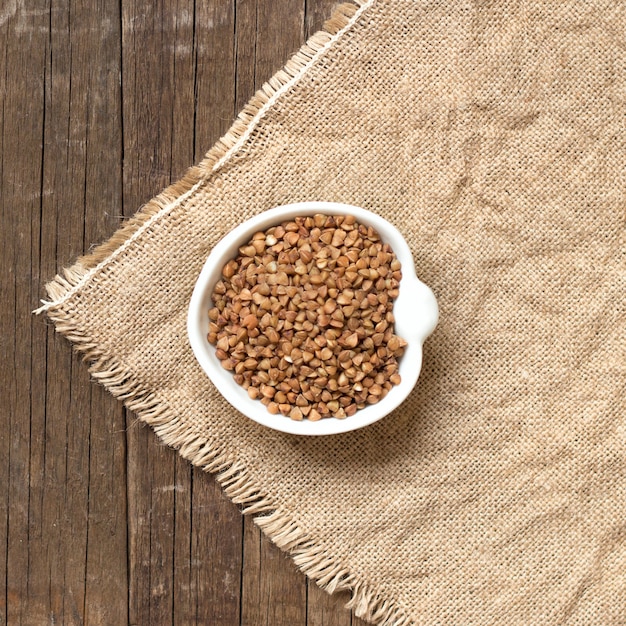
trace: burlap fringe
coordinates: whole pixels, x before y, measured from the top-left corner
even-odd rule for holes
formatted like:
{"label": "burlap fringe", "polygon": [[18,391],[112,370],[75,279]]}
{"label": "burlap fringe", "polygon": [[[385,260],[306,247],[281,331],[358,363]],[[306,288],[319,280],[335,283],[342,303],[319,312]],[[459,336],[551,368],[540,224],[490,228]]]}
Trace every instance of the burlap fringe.
{"label": "burlap fringe", "polygon": [[271,105],[281,94],[290,90],[297,81],[338,38],[351,27],[361,14],[375,0],[352,0],[352,2],[339,5],[322,30],[314,34],[286,64],[283,69],[279,71],[259,89],[240,113],[228,132],[212,147],[200,163],[190,168],[181,179],[167,188],[141,208],[114,233],[109,240],[97,247],[87,255],[78,258],[73,266],[65,269],[45,286],[50,301],[42,300],[42,306],[34,312],[41,313],[65,300],[96,271],[101,269],[120,253],[131,240],[160,217],[187,200],[206,184],[210,176],[222,167],[236,154],[245,154],[246,143]]}
{"label": "burlap fringe", "polygon": [[315,34],[286,65],[261,88],[242,111],[229,131],[207,154],[201,163],[189,169],[183,178],[169,187],[143,207],[106,242],[55,277],[46,287],[50,300],[35,312],[45,312],[55,324],[57,331],[69,339],[90,363],[89,369],[92,376],[152,428],[164,443],[178,450],[182,457],[206,471],[213,472],[227,495],[248,515],[262,515],[253,519],[268,538],[291,555],[298,568],[331,594],[338,590],[351,590],[352,596],[346,608],[353,609],[357,616],[381,626],[416,626],[403,609],[392,601],[384,600],[380,592],[368,586],[335,561],[325,548],[314,541],[251,479],[246,469],[217,442],[210,442],[198,433],[190,433],[187,424],[180,423],[175,412],[153,393],[148,392],[126,372],[114,358],[106,357],[92,340],[78,329],[61,305],[88,277],[89,272],[103,268],[142,227],[149,227],[154,220],[187,199],[205,183],[211,175],[242,149],[270,103],[283,92],[289,90],[295,82],[338,35],[347,30],[374,0],[353,0],[354,4],[341,4],[321,31]]}

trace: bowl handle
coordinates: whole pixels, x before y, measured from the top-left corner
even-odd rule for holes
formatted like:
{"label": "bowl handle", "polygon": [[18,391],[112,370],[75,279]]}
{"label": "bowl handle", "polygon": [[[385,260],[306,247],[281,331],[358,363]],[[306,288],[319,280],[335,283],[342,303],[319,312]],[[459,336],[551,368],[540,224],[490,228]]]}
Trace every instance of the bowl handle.
{"label": "bowl handle", "polygon": [[421,344],[434,330],[439,320],[439,311],[437,302],[432,290],[418,279],[406,277],[407,282],[402,284],[400,296],[396,304],[397,308],[394,313],[398,327],[401,328],[406,340],[418,340]]}

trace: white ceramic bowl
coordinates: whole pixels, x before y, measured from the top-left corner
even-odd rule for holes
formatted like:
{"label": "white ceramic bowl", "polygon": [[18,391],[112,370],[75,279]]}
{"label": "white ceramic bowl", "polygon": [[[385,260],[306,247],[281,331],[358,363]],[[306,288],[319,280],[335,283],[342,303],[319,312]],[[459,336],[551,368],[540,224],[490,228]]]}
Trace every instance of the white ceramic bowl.
{"label": "white ceramic bowl", "polygon": [[[379,216],[364,209],[348,205],[324,202],[305,202],[280,207],[265,211],[238,226],[217,243],[205,263],[193,291],[188,313],[187,325],[190,344],[198,362],[225,399],[240,412],[262,425],[284,432],[301,435],[325,435],[341,433],[361,428],[379,420],[400,405],[410,393],[418,378],[422,363],[422,344],[435,327],[438,320],[438,306],[432,291],[416,277],[414,262],[409,247],[400,232],[391,224]],[[353,215],[359,223],[373,227],[379,234],[383,241],[390,244],[402,266],[402,278],[399,288],[399,297],[394,301],[395,333],[409,342],[399,362],[400,384],[393,387],[379,403],[365,407],[352,416],[343,419],[327,418],[317,421],[295,421],[286,416],[270,414],[259,400],[251,400],[246,391],[234,381],[232,374],[221,367],[213,346],[208,343],[208,310],[212,307],[211,294],[214,286],[221,277],[221,270],[227,261],[237,256],[239,247],[249,241],[254,233],[299,216],[318,214]]]}

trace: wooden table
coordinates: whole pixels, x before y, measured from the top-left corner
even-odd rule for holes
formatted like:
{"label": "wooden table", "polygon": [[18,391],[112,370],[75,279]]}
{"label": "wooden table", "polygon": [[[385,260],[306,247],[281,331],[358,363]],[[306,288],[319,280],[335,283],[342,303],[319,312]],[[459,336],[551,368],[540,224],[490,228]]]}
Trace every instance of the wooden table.
{"label": "wooden table", "polygon": [[303,576],[220,491],[212,476],[191,467],[99,386],[90,382],[86,366],[44,318],[32,316],[47,279],[115,231],[121,221],[184,172],[225,132],[244,103],[329,15],[334,0],[67,0],[4,0],[0,1],[1,207],[0,413],[3,427],[0,443],[1,534],[0,624],[56,624],[151,625],[173,624],[307,626],[365,624],[343,609],[347,594],[331,598]]}

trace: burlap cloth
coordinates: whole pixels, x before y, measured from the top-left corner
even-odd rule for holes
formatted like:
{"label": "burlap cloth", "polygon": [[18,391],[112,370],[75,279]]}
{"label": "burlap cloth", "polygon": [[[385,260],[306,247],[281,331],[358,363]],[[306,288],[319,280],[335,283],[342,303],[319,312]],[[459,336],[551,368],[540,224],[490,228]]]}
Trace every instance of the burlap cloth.
{"label": "burlap cloth", "polygon": [[[298,566],[327,589],[351,588],[356,614],[385,625],[626,625],[626,2],[596,0],[573,2],[368,0],[359,6],[346,6],[256,96],[230,132],[184,179],[161,194],[109,242],[50,283],[47,311],[59,330],[90,357],[92,374],[193,463],[215,472],[233,500],[246,506],[272,540],[291,553]],[[213,388],[194,359],[186,338],[185,317],[193,284],[212,246],[228,231],[257,212],[280,204],[313,199],[340,201],[367,207],[396,224],[411,244],[419,277],[434,289],[441,311],[440,325],[425,346],[423,374],[409,400],[389,417],[359,432],[324,438],[300,438],[265,429],[234,411]]]}

